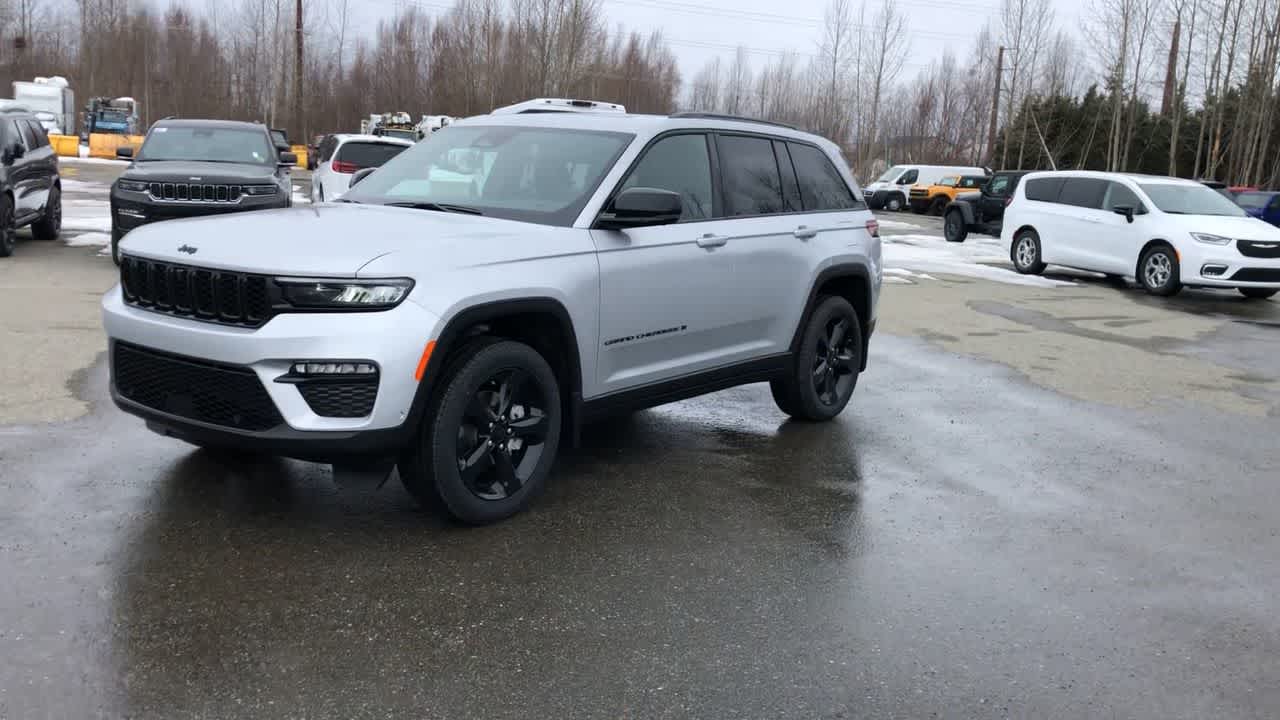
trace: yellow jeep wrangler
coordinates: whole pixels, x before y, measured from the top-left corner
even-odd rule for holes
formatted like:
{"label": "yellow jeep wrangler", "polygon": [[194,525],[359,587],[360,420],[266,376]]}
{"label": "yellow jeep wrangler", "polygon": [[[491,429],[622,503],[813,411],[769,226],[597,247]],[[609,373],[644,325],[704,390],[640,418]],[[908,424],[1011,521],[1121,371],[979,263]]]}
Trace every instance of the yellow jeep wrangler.
{"label": "yellow jeep wrangler", "polygon": [[912,210],[918,213],[927,213],[931,215],[941,215],[945,207],[960,194],[979,191],[990,178],[983,175],[964,175],[960,176],[944,176],[936,184],[928,186],[920,185],[913,186],[909,191],[908,201]]}

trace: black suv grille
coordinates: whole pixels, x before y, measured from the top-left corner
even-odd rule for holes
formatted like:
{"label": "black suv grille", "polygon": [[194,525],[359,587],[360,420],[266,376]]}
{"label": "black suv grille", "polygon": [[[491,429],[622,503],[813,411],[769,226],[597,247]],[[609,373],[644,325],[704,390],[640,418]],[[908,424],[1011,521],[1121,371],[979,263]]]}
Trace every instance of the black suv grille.
{"label": "black suv grille", "polygon": [[378,387],[377,379],[347,382],[313,381],[298,383],[298,390],[315,414],[324,417],[349,418],[364,417],[372,413]]}
{"label": "black suv grille", "polygon": [[153,199],[167,201],[211,202],[226,203],[238,202],[242,193],[242,186],[238,185],[214,184],[200,184],[161,182],[151,182],[149,186],[149,193]]}
{"label": "black suv grille", "polygon": [[1246,268],[1237,271],[1230,279],[1243,282],[1257,282],[1280,283],[1280,269],[1250,268]]}
{"label": "black suv grille", "polygon": [[120,261],[121,284],[127,304],[159,312],[202,320],[258,328],[273,316],[268,276],[211,270],[125,256]]}
{"label": "black suv grille", "polygon": [[1260,242],[1244,240],[1237,240],[1237,246],[1241,254],[1249,257],[1274,259],[1275,258],[1280,258],[1280,243],[1274,242]]}
{"label": "black suv grille", "polygon": [[209,424],[250,431],[264,431],[282,424],[283,420],[256,374],[247,368],[213,363],[168,354],[117,341],[113,349],[112,374],[116,389],[123,397],[151,409]]}

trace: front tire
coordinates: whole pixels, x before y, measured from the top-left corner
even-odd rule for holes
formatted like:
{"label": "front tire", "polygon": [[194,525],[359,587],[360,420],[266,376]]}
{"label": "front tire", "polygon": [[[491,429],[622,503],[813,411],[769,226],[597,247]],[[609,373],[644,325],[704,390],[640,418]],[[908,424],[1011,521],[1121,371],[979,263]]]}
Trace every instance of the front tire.
{"label": "front tire", "polygon": [[59,187],[55,186],[50,191],[44,215],[31,226],[33,237],[38,240],[49,241],[59,239],[62,219],[62,211]]}
{"label": "front tire", "polygon": [[1047,265],[1042,261],[1042,251],[1040,239],[1034,230],[1027,229],[1018,233],[1015,237],[1010,250],[1012,261],[1016,271],[1021,274],[1029,274],[1040,275]]}
{"label": "front tire", "polygon": [[952,210],[947,212],[944,218],[944,237],[948,242],[963,243],[967,237],[968,230],[964,220],[963,213],[959,210]]}
{"label": "front tire", "polygon": [[930,204],[927,212],[931,216],[942,216],[947,204],[947,198],[939,196],[934,199]]}
{"label": "front tire", "polygon": [[1180,266],[1176,251],[1170,245],[1160,244],[1149,248],[1142,256],[1139,262],[1138,281],[1148,293],[1159,296],[1171,296],[1177,294],[1182,288],[1180,277]]}
{"label": "front tire", "polygon": [[897,194],[893,194],[888,197],[885,204],[886,209],[893,212],[898,212],[904,207],[904,201],[901,195]]}
{"label": "front tire", "polygon": [[1250,299],[1263,300],[1270,298],[1277,294],[1280,290],[1275,289],[1257,288],[1238,288],[1239,292],[1246,298]]}
{"label": "front tire", "polygon": [[855,388],[861,368],[863,340],[859,319],[852,305],[843,297],[827,296],[820,300],[806,322],[799,351],[785,377],[771,382],[770,386],[775,402],[783,412],[799,420],[814,421],[827,421],[838,415],[848,403]]}
{"label": "front tire", "polygon": [[496,522],[523,510],[542,489],[557,452],[561,426],[560,394],[556,377],[546,360],[529,345],[505,340],[478,341],[448,366],[424,419],[418,440],[399,462],[400,479],[412,496],[425,506],[442,508],[451,516],[464,523],[478,525]]}

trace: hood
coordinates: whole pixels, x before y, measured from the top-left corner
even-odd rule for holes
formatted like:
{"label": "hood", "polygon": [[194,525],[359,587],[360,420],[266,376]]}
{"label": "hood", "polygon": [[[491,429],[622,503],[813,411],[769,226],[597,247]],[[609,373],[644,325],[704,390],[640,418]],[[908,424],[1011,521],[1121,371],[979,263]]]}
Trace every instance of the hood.
{"label": "hood", "polygon": [[354,277],[361,268],[377,258],[393,253],[403,253],[404,274],[411,276],[426,265],[433,271],[468,265],[490,264],[537,256],[584,251],[591,243],[587,232],[479,216],[351,203],[333,203],[277,210],[247,212],[167,221],[142,226],[126,234],[120,244],[123,253],[188,265],[278,275]]}
{"label": "hood", "polygon": [[1198,232],[1245,240],[1251,240],[1263,242],[1280,242],[1280,228],[1275,227],[1256,217],[1181,216],[1173,215],[1189,232]]}
{"label": "hood", "polygon": [[234,184],[250,182],[275,182],[275,166],[245,163],[204,162],[192,161],[141,161],[132,163],[121,176],[127,179],[145,181],[196,182],[211,184]]}

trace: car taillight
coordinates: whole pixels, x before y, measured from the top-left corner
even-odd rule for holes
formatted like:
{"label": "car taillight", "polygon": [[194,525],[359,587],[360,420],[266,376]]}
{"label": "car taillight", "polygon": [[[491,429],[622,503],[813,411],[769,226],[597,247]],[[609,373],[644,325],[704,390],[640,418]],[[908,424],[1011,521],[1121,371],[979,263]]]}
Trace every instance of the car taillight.
{"label": "car taillight", "polygon": [[872,219],[865,222],[865,229],[871,237],[879,237],[879,224],[878,220]]}
{"label": "car taillight", "polygon": [[350,174],[354,173],[360,169],[359,166],[354,163],[343,161],[332,161],[332,168],[334,172],[345,174]]}

